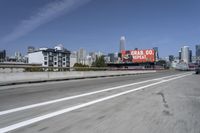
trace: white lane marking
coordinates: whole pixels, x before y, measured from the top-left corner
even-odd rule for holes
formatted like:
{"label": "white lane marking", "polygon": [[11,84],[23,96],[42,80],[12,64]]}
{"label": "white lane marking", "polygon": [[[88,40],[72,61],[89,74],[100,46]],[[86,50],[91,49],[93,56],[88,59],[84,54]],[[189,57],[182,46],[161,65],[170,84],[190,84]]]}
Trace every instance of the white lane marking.
{"label": "white lane marking", "polygon": [[182,75],[184,74],[177,74],[175,75],[167,76],[160,78],[153,79],[139,82],[129,84],[125,85],[123,85],[115,87],[105,89],[97,91],[86,93],[84,93],[79,95],[71,96],[59,99],[49,101],[45,102],[43,102],[35,104],[25,106],[11,109],[3,111],[0,111],[0,116],[16,112],[29,109],[38,107],[51,104],[60,102],[74,99],[87,96],[95,94],[104,92],[108,91],[115,90],[131,86],[140,84],[150,82],[150,81],[163,80],[163,79],[172,77]]}
{"label": "white lane marking", "polygon": [[85,107],[101,102],[117,97],[130,93],[136,91],[153,86],[170,81],[181,78],[192,74],[187,74],[173,78],[165,80],[164,80],[154,83],[140,87],[138,87],[138,88],[126,91],[112,95],[102,98],[85,103],[75,106],[64,109],[54,112],[41,116],[37,117],[24,121],[11,125],[6,127],[0,128],[0,133],[3,133],[15,130],[16,129],[27,126],[40,121],[57,116],[65,113],[69,112]]}

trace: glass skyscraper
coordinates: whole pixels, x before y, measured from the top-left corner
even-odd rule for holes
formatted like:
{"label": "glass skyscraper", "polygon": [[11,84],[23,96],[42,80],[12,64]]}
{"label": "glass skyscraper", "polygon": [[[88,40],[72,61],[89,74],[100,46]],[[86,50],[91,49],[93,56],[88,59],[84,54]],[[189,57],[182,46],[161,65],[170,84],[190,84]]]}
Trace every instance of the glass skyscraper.
{"label": "glass skyscraper", "polygon": [[200,63],[200,45],[196,45],[196,61],[199,65]]}
{"label": "glass skyscraper", "polygon": [[125,45],[126,41],[125,36],[122,36],[120,39],[120,45],[119,52],[121,53],[122,50],[125,50]]}
{"label": "glass skyscraper", "polygon": [[188,64],[190,61],[190,52],[191,54],[189,47],[190,46],[185,46],[181,48],[181,59],[183,62]]}
{"label": "glass skyscraper", "polygon": [[1,52],[0,50],[0,62],[4,62],[6,58],[6,50],[2,50]]}
{"label": "glass skyscraper", "polygon": [[158,61],[159,59],[159,54],[158,47],[155,47],[153,48],[155,52],[155,60]]}
{"label": "glass skyscraper", "polygon": [[200,57],[200,45],[196,45],[196,57]]}

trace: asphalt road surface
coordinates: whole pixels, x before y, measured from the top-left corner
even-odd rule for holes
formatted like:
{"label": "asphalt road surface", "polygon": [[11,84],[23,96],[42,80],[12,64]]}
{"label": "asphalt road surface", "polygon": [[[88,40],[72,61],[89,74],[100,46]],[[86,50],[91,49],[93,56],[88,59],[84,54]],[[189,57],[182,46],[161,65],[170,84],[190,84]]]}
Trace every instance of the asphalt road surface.
{"label": "asphalt road surface", "polygon": [[10,86],[0,87],[0,133],[8,132],[25,133],[57,133],[55,132],[62,133],[200,133],[200,75],[196,75],[190,72],[164,71],[155,73],[129,76],[114,77],[91,79],[75,80],[69,81],[51,82],[35,84],[29,84]]}

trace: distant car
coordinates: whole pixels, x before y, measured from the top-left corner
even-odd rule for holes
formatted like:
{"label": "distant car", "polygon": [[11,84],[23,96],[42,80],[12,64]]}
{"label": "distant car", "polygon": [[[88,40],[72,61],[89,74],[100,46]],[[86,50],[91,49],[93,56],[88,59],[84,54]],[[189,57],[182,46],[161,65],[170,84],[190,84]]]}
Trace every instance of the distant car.
{"label": "distant car", "polygon": [[200,74],[200,64],[195,70],[196,75],[197,74]]}

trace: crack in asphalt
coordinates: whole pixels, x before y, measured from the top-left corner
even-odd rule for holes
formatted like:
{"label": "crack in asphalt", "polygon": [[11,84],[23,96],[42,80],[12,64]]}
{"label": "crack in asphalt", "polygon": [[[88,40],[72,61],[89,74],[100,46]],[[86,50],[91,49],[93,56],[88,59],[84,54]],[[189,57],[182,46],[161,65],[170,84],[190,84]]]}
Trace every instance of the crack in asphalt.
{"label": "crack in asphalt", "polygon": [[163,104],[165,108],[169,108],[169,104],[168,106],[165,96],[163,92],[158,92],[157,95],[160,95],[162,98]]}

